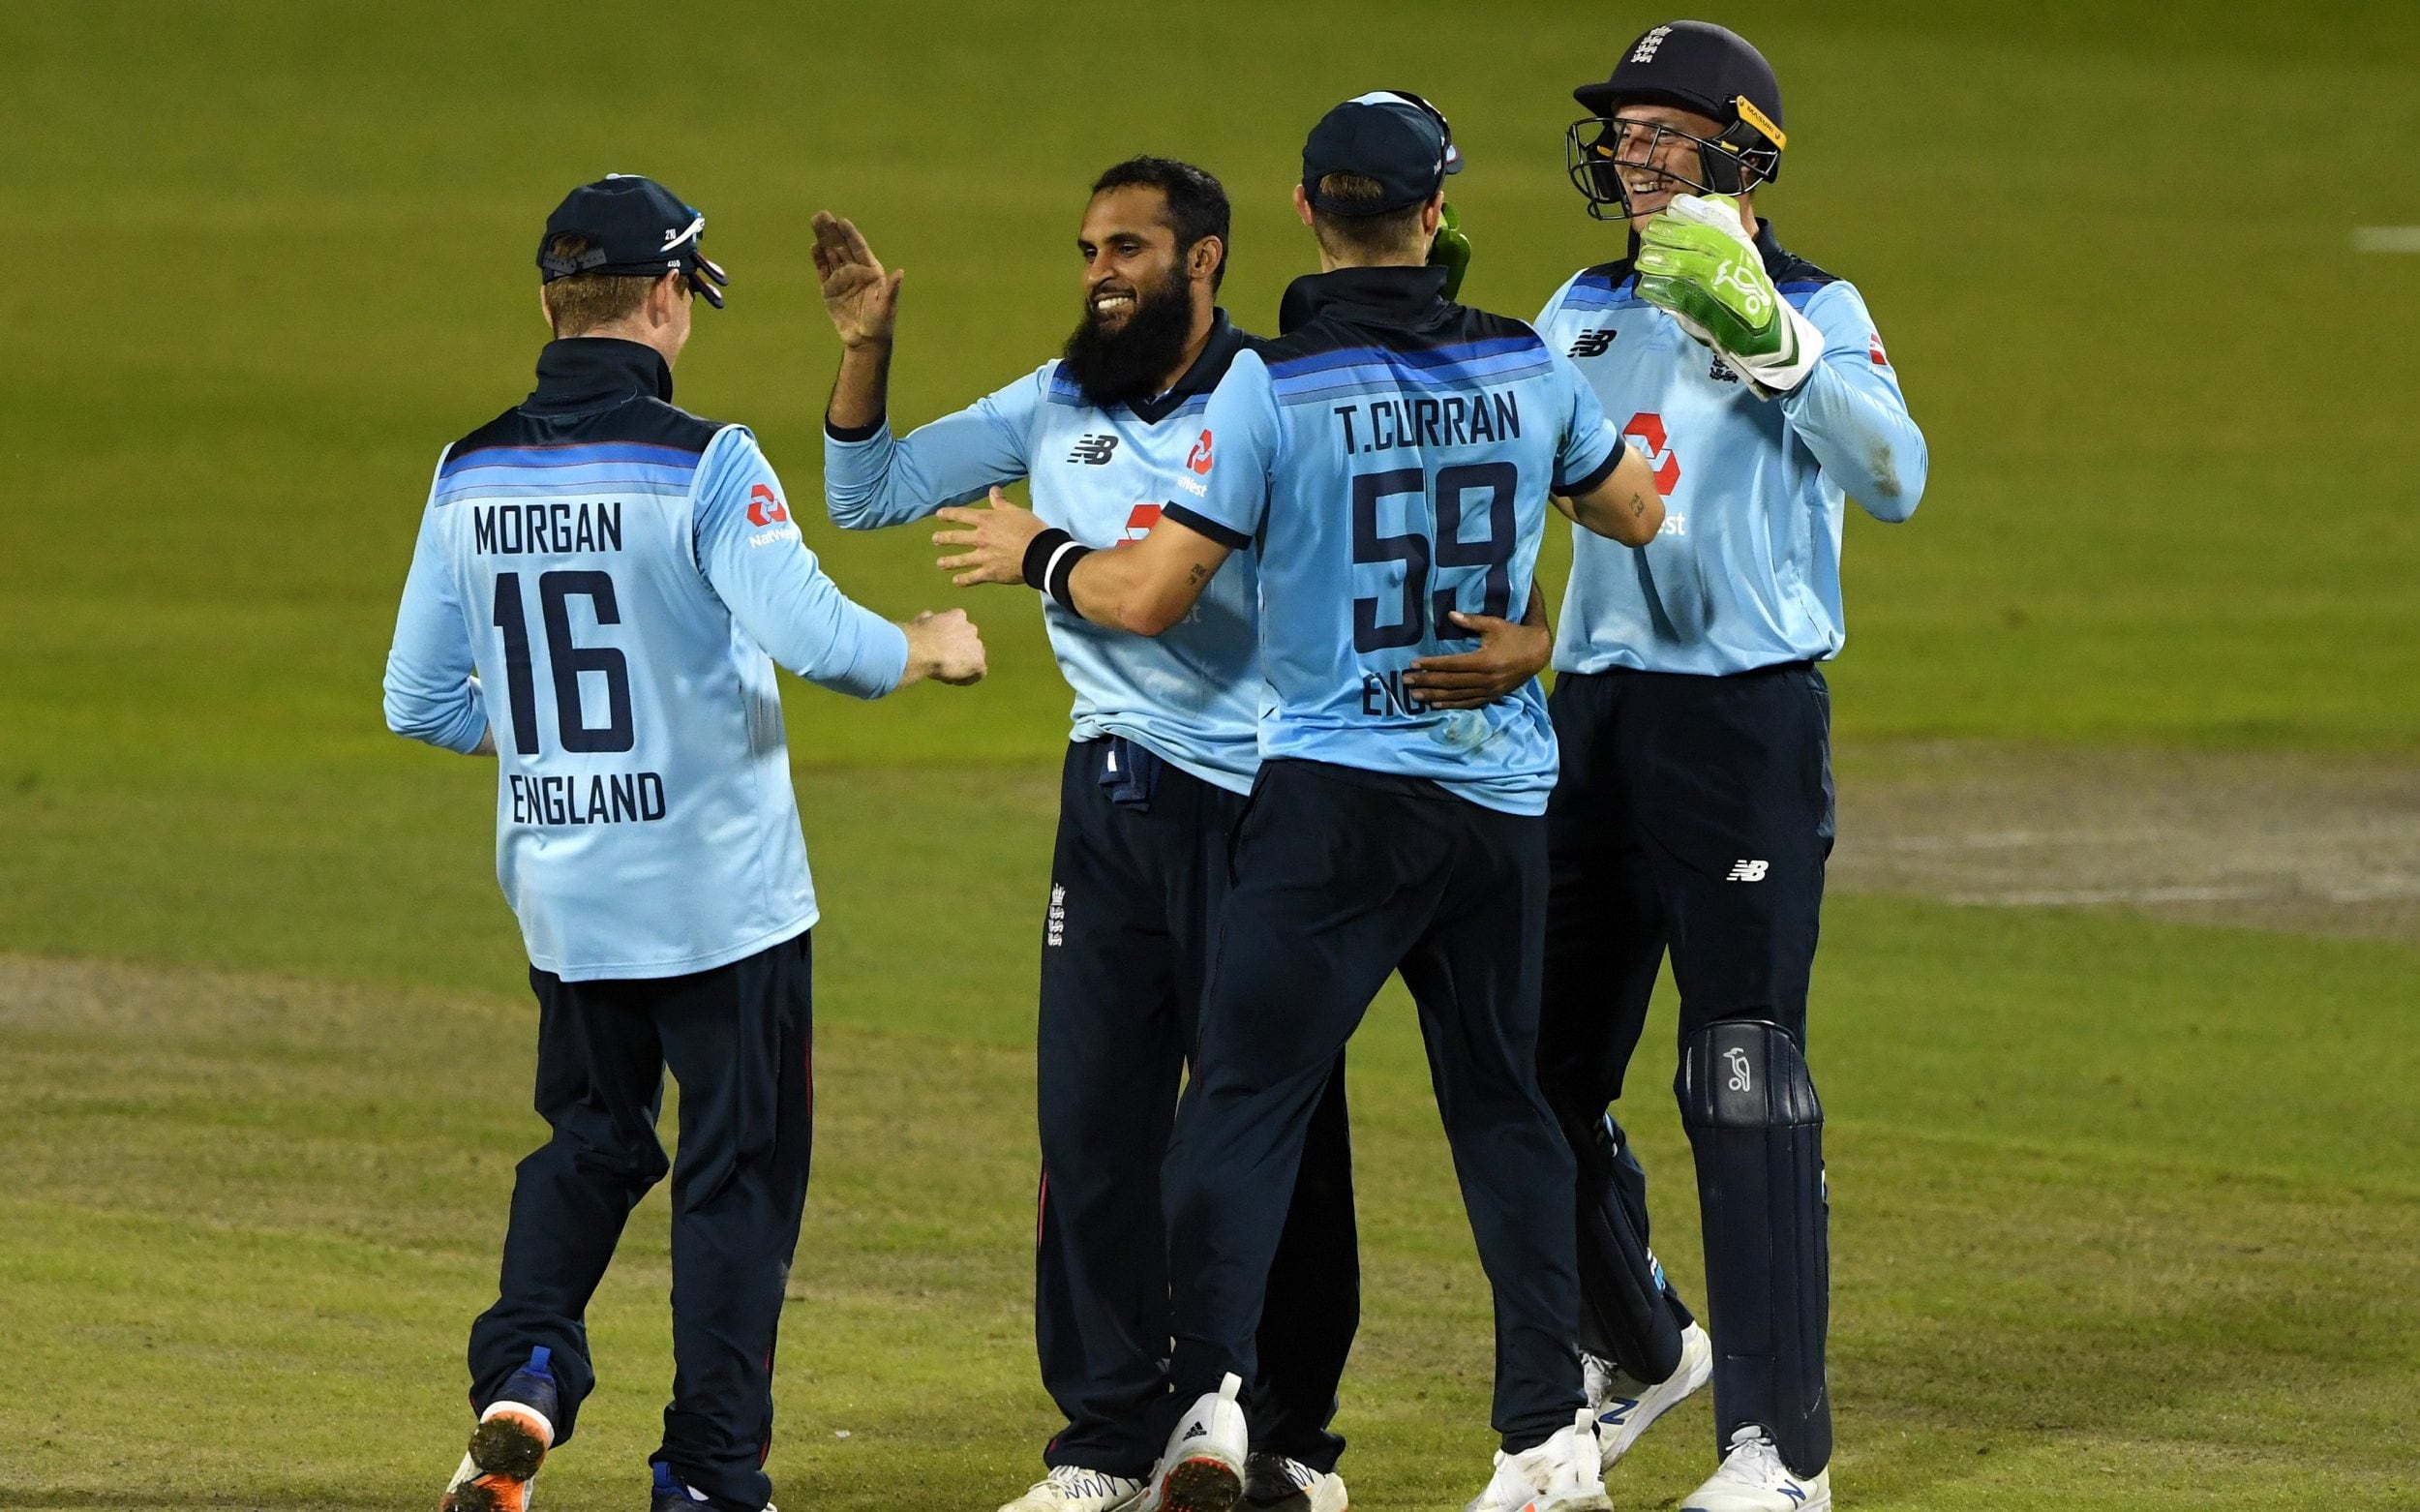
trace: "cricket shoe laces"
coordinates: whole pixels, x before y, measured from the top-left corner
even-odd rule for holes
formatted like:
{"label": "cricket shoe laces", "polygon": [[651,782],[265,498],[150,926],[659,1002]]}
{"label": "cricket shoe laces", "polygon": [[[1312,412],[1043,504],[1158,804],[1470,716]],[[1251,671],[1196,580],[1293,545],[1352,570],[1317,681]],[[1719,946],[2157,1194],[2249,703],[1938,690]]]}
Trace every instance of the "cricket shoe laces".
{"label": "cricket shoe laces", "polygon": [[1322,1472],[1297,1460],[1274,1453],[1255,1452],[1248,1456],[1243,1495],[1244,1501],[1256,1512],[1348,1512],[1349,1500],[1345,1483],[1335,1472]]}
{"label": "cricket shoe laces", "polygon": [[1828,1467],[1810,1478],[1799,1476],[1785,1465],[1770,1436],[1761,1427],[1751,1424],[1734,1431],[1717,1472],[1680,1503],[1679,1512],[1829,1512],[1831,1502]]}
{"label": "cricket shoe laces", "polygon": [[1647,1383],[1623,1372],[1616,1363],[1581,1350],[1588,1406],[1596,1418],[1602,1468],[1609,1468],[1618,1462],[1656,1420],[1710,1380],[1712,1360],[1709,1337],[1702,1326],[1691,1322],[1681,1333],[1681,1357],[1673,1374],[1662,1382]]}
{"label": "cricket shoe laces", "polygon": [[1147,1484],[1143,1479],[1125,1477],[1075,1466],[1056,1466],[1021,1497],[1002,1507],[999,1512],[1123,1512],[1141,1497]]}
{"label": "cricket shoe laces", "polygon": [[1218,1392],[1204,1394],[1175,1426],[1137,1508],[1137,1512],[1230,1512],[1242,1495],[1250,1439],[1245,1414],[1237,1399],[1241,1384],[1239,1376],[1225,1375]]}
{"label": "cricket shoe laces", "polygon": [[551,1350],[543,1346],[532,1348],[529,1362],[508,1378],[501,1392],[481,1413],[466,1454],[439,1502],[439,1512],[529,1512],[531,1502],[531,1484],[553,1442],[560,1406],[559,1388],[551,1370]]}
{"label": "cricket shoe laces", "polygon": [[1517,1454],[1497,1451],[1494,1474],[1484,1491],[1467,1504],[1465,1512],[1612,1512],[1603,1485],[1592,1415],[1583,1406],[1572,1426],[1559,1430],[1545,1442]]}

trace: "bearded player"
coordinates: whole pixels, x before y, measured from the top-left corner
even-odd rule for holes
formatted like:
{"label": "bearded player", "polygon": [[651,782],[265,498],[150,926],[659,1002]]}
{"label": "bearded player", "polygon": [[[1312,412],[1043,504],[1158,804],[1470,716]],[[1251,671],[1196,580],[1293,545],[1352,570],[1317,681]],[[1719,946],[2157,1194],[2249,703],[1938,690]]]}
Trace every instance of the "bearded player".
{"label": "bearded player", "polygon": [[[1830,1505],[1830,1415],[1824,1370],[1830,1275],[1821,1111],[1806,1063],[1806,1002],[1832,817],[1828,692],[1817,665],[1842,649],[1839,552],[1846,499],[1887,523],[1910,516],[1925,483],[1926,449],[1858,289],[1784,249],[1756,197],[1778,175],[1787,139],[1776,77],[1757,49],[1722,27],[1683,20],[1650,30],[1626,46],[1609,79],[1574,91],[1587,114],[1568,133],[1568,167],[1593,217],[1625,225],[1624,255],[1574,276],[1549,300],[1536,324],[1654,459],[1669,515],[1657,540],[1636,554],[1579,533],[1555,660],[1561,777],[1549,809],[1552,886],[1540,1052],[1543,1086],[1579,1156],[1583,1343],[1608,1460],[1711,1374],[1720,1467],[1681,1507],[1696,1512],[1819,1512]],[[1695,1324],[1649,1250],[1645,1176],[1606,1106],[1620,1095],[1661,961],[1669,953],[1680,997],[1679,1097],[1699,1180],[1711,1338]]]}

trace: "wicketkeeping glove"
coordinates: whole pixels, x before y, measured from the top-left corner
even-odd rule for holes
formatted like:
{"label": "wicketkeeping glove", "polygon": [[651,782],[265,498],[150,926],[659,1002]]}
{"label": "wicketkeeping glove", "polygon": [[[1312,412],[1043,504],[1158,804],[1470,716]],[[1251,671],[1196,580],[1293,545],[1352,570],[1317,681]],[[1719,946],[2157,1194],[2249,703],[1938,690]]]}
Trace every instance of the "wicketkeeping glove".
{"label": "wicketkeeping glove", "polygon": [[1469,239],[1462,230],[1459,213],[1448,201],[1442,205],[1440,227],[1433,242],[1428,258],[1429,265],[1444,267],[1448,273],[1441,296],[1448,301],[1456,301],[1470,261],[1472,249]]}
{"label": "wicketkeeping glove", "polygon": [[1825,348],[1821,330],[1779,296],[1740,218],[1737,201],[1726,196],[1683,196],[1678,197],[1643,230],[1637,264],[1639,297],[1670,313],[1690,336],[1712,348],[1763,396],[1794,389],[1811,370]]}

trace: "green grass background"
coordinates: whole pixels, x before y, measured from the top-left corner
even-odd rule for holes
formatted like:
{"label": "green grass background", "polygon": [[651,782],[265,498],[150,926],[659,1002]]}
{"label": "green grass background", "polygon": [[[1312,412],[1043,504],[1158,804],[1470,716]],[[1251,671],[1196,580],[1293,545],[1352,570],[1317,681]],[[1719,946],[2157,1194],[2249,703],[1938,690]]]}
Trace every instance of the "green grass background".
{"label": "green grass background", "polygon": [[[0,201],[18,251],[1,287],[0,953],[135,963],[82,1007],[0,1020],[0,1506],[418,1505],[451,1461],[459,1327],[483,1300],[510,1162],[530,1139],[518,942],[488,873],[491,771],[387,737],[377,681],[436,449],[523,393],[540,329],[529,263],[542,216],[567,186],[612,169],[657,174],[703,207],[736,286],[681,364],[682,402],[755,426],[799,497],[814,496],[820,405],[835,355],[804,254],[813,210],[851,213],[908,280],[894,411],[912,422],[967,401],[1051,352],[1076,314],[1073,233],[1090,175],[1134,150],[1191,156],[1223,175],[1238,204],[1228,305],[1262,329],[1310,249],[1285,203],[1302,130],[1337,97],[1393,84],[1440,102],[1471,162],[1455,192],[1480,248],[1467,297],[1526,315],[1573,268],[1617,254],[1561,178],[1568,92],[1662,14],[1559,3],[1255,4],[1116,12],[1044,7],[149,4],[13,7],[0,16]],[[1760,202],[1791,246],[1863,288],[1933,446],[1928,501],[1908,528],[1850,522],[1851,649],[1833,677],[1842,740],[2420,751],[2420,498],[2403,445],[2419,401],[2420,259],[2357,255],[2354,226],[2420,224],[2420,12],[2406,5],[2054,4],[1725,6],[1789,88],[1790,171]],[[1842,1496],[1872,1506],[2395,1505],[2416,1471],[2395,1403],[2420,1385],[2411,1254],[2420,1231],[2411,948],[1846,898],[1828,914],[1814,1055],[1836,1124]],[[915,530],[848,537],[801,516],[840,581],[886,612],[964,601],[987,626],[993,679],[867,709],[793,686],[789,724],[828,919],[819,933],[827,1128],[784,1363],[781,1476],[795,1502],[994,1504],[1023,1481],[1046,1420],[1023,1323],[1033,935],[1066,701],[1025,595],[947,590]],[[1345,1416],[1363,1506],[1460,1505],[1484,1470],[1485,1309],[1401,1005],[1355,1050],[1372,1299]],[[556,1506],[625,1498],[663,1373],[661,1210],[650,1208],[597,1320],[618,1366],[579,1450],[547,1473]],[[1704,1470],[1702,1407],[1617,1480],[1621,1506],[1668,1504]],[[1693,1274],[1684,1162],[1650,1074],[1644,1114],[1671,1258]]]}

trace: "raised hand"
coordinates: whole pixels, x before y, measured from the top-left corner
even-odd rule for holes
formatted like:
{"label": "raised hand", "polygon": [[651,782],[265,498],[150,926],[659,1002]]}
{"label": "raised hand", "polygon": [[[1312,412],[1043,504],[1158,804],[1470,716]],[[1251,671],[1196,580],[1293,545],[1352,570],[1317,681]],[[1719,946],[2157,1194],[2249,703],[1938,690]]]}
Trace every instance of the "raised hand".
{"label": "raised hand", "polygon": [[848,220],[819,210],[810,221],[815,236],[812,254],[828,312],[844,346],[850,348],[890,345],[894,328],[897,295],[905,270],[886,271],[858,228]]}
{"label": "raised hand", "polygon": [[1637,269],[1639,297],[1668,312],[1688,335],[1710,348],[1763,398],[1795,388],[1810,372],[1825,348],[1821,330],[1781,298],[1740,219],[1738,202],[1727,196],[1680,196],[1641,233]]}
{"label": "raised hand", "polygon": [[1680,196],[1643,231],[1637,263],[1639,297],[1674,315],[1691,335],[1729,356],[1753,359],[1789,356],[1784,348],[1793,335],[1780,314],[1781,300],[1739,217],[1737,202],[1729,197]]}

